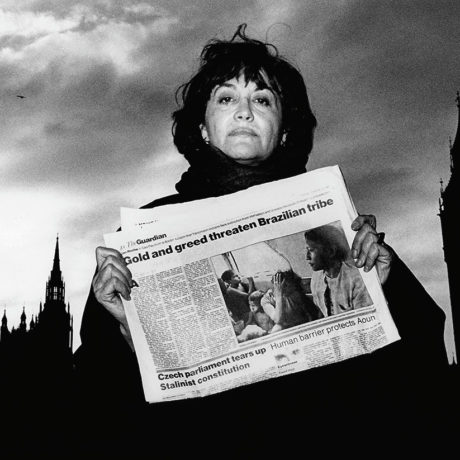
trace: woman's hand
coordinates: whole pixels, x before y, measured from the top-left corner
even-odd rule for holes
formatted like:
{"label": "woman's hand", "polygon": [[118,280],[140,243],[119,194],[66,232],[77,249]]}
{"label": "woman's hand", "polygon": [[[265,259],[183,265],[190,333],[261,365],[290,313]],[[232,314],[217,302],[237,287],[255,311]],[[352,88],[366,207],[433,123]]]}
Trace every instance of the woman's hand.
{"label": "woman's hand", "polygon": [[130,294],[132,283],[132,276],[120,252],[110,248],[98,247],[96,251],[97,271],[92,282],[93,291],[98,302],[102,304],[117,320],[120,324],[120,330],[130,346],[134,350],[133,344],[121,298],[122,297],[126,300],[131,300]]}
{"label": "woman's hand", "polygon": [[285,281],[282,276],[282,273],[278,272],[274,274],[273,283],[273,293],[276,300],[278,297],[282,297],[285,283]]}
{"label": "woman's hand", "polygon": [[392,249],[383,243],[383,233],[377,233],[376,228],[376,218],[372,215],[359,215],[352,223],[351,229],[357,231],[352,246],[352,256],[355,261],[355,265],[359,268],[363,267],[366,272],[370,270],[375,265],[382,286],[386,281],[390,272],[392,262],[395,255]]}
{"label": "woman's hand", "polygon": [[275,307],[272,319],[276,325],[280,323],[284,315],[283,308],[284,307],[283,300],[283,296],[285,281],[281,272],[276,272],[273,278],[273,294],[275,302]]}

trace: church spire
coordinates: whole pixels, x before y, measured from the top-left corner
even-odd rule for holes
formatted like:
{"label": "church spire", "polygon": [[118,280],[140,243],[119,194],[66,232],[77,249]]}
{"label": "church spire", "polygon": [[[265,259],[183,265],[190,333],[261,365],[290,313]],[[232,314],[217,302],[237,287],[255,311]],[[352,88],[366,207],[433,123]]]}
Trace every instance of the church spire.
{"label": "church spire", "polygon": [[51,274],[52,278],[54,273],[56,279],[59,279],[61,276],[60,264],[59,251],[59,235],[57,235],[56,239],[56,243],[52,270]]}
{"label": "church spire", "polygon": [[25,306],[23,306],[23,311],[20,317],[20,324],[19,329],[24,332],[25,332],[27,328],[26,319],[27,319],[25,311]]}
{"label": "church spire", "polygon": [[51,271],[46,284],[46,295],[44,303],[40,302],[40,309],[39,314],[33,317],[34,325],[32,329],[42,350],[46,350],[47,354],[56,356],[58,366],[63,364],[58,362],[67,354],[71,354],[72,350],[69,340],[71,333],[71,320],[69,311],[65,301],[65,285],[60,265],[60,256],[59,235],[57,235],[55,244],[54,257]]}
{"label": "church spire", "polygon": [[46,287],[46,294],[45,305],[55,301],[64,303],[64,296],[65,288],[60,267],[59,248],[59,236],[57,236],[52,270],[51,271]]}
{"label": "church spire", "polygon": [[457,92],[456,100],[458,111],[458,119],[456,136],[454,141],[450,147],[451,169],[452,173],[456,164],[458,169],[459,165],[460,159],[460,94],[458,90]]}
{"label": "church spire", "polygon": [[2,318],[0,330],[0,343],[2,343],[4,344],[8,338],[10,331],[9,333],[7,322],[8,322],[6,314],[6,307],[4,310],[4,314]]}

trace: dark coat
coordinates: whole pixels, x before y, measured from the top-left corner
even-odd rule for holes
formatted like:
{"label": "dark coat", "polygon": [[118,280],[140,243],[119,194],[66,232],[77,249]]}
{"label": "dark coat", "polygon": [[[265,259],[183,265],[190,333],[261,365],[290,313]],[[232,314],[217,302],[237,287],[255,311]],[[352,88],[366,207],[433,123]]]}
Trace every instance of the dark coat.
{"label": "dark coat", "polygon": [[[173,458],[181,452],[196,457],[247,456],[250,452],[270,454],[278,445],[285,453],[320,450],[326,455],[334,450],[343,453],[368,446],[379,450],[377,443],[391,444],[402,443],[412,450],[429,440],[439,446],[437,434],[443,437],[449,408],[446,404],[447,391],[444,376],[447,366],[443,336],[445,315],[401,260],[396,257],[384,289],[390,310],[402,339],[377,351],[338,363],[246,386],[208,397],[149,405],[145,403],[136,358],[119,331],[119,324],[96,300],[91,290],[85,309],[81,331],[82,344],[75,354],[79,408],[77,444],[83,451],[124,452],[152,452],[151,458]],[[147,207],[185,201],[177,195],[150,203]]]}

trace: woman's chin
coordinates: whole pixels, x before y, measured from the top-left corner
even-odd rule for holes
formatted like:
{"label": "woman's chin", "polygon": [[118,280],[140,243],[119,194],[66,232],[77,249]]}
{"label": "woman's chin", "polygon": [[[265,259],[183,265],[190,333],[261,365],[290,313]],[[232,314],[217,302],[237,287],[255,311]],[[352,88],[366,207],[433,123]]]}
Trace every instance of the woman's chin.
{"label": "woman's chin", "polygon": [[235,162],[241,165],[246,166],[256,167],[260,165],[261,161],[262,160],[256,159],[234,159]]}
{"label": "woman's chin", "polygon": [[221,151],[229,158],[233,160],[237,163],[246,166],[257,166],[270,156],[271,152],[263,146],[261,146],[259,142],[255,142],[253,137],[246,139],[235,139],[231,142],[226,143],[220,147]]}
{"label": "woman's chin", "polygon": [[225,155],[233,160],[237,163],[241,165],[248,166],[257,166],[261,164],[269,155],[265,155],[258,152],[243,150],[238,151],[233,151],[229,153],[224,152]]}

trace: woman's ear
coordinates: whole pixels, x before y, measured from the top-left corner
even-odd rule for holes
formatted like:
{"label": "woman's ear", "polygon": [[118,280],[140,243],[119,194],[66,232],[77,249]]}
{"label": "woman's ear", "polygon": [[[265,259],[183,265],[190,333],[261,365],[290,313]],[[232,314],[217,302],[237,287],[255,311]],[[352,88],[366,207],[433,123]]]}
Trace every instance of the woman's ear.
{"label": "woman's ear", "polygon": [[201,123],[200,126],[201,134],[203,139],[206,144],[209,144],[209,139],[207,130],[205,124]]}
{"label": "woman's ear", "polygon": [[287,131],[283,131],[281,138],[280,144],[281,146],[285,146],[286,141],[287,137]]}

